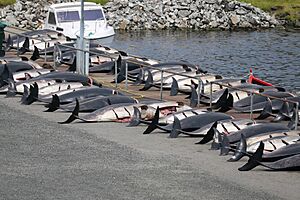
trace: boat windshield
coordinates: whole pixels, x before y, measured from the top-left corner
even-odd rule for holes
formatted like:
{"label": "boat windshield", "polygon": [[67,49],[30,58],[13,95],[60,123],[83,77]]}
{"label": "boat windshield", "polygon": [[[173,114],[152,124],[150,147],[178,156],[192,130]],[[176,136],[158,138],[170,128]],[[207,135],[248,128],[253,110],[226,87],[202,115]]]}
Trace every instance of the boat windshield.
{"label": "boat windshield", "polygon": [[57,18],[59,23],[63,22],[67,22],[78,21],[80,20],[79,16],[79,12],[77,11],[64,11],[62,12],[57,12]]}
{"label": "boat windshield", "polygon": [[104,19],[104,17],[101,9],[96,9],[98,10],[84,10],[84,20],[91,21],[96,20],[100,20]]}

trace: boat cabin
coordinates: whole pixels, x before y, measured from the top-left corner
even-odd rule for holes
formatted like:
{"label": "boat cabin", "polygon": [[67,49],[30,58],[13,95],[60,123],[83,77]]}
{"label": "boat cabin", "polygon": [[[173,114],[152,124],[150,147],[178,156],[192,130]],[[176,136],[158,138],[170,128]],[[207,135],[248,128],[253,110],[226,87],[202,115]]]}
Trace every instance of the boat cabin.
{"label": "boat cabin", "polygon": [[[80,2],[73,2],[67,3],[54,4],[49,7],[48,13],[46,19],[44,28],[46,29],[55,30],[62,33],[66,36],[72,38],[70,39],[75,39],[79,36],[80,32],[81,4]],[[84,37],[87,39],[97,39],[109,37],[115,35],[114,29],[110,26],[108,26],[103,10],[101,6],[95,3],[89,2],[84,2],[84,10],[83,14],[84,22]]]}

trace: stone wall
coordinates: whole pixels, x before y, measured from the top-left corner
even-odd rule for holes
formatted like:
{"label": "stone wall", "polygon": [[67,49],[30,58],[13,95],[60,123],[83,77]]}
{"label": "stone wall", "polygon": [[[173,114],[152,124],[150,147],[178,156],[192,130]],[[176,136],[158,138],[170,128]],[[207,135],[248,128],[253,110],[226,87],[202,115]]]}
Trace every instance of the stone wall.
{"label": "stone wall", "polygon": [[[275,27],[278,23],[273,17],[259,9],[248,4],[230,0],[112,0],[103,7],[111,25],[116,29],[132,30],[143,29],[193,29],[201,29],[205,30],[212,29],[219,29],[226,30],[240,28],[266,28]],[[48,7],[53,3],[76,1],[77,0],[34,0],[30,1],[22,0],[17,0],[16,4],[1,9],[0,14],[0,20],[4,20],[11,24],[22,28],[35,29],[44,21]]]}

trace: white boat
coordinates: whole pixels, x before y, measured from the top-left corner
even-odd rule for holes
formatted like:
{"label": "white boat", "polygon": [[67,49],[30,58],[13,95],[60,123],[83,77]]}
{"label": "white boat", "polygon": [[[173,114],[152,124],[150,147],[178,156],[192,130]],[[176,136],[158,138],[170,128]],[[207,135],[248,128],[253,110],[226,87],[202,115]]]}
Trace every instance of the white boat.
{"label": "white boat", "polygon": [[[80,21],[81,15],[80,17],[81,3],[79,2],[69,2],[71,3],[66,3],[52,4],[49,8],[44,26],[44,29],[48,29],[57,31],[72,39],[76,39],[80,34]],[[98,39],[112,37],[115,33],[113,27],[108,25],[102,7],[98,4],[90,2],[84,2],[84,38],[89,39]]]}

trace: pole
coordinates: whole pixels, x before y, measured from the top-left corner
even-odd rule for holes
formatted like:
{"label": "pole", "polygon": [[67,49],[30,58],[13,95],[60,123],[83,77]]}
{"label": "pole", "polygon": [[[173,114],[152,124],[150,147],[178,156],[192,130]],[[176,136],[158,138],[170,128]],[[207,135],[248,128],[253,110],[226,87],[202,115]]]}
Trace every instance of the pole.
{"label": "pole", "polygon": [[[83,51],[83,64],[84,62],[83,69],[83,75],[87,75],[86,66],[86,61],[85,63],[86,59],[85,60],[86,57],[86,53],[87,52]],[[85,50],[85,47],[84,48]]]}
{"label": "pole", "polygon": [[210,109],[212,109],[212,88],[213,82],[210,82]]}
{"label": "pole", "polygon": [[54,60],[53,66],[56,71],[56,50],[57,46],[55,45],[57,45],[55,42],[53,50],[53,62]]}
{"label": "pole", "polygon": [[[81,10],[80,27],[80,34],[79,45],[79,49],[83,50],[84,48],[84,39],[83,41],[84,33],[84,0],[81,0]],[[79,62],[80,64],[80,73],[83,73],[85,71],[84,66],[84,54],[82,50],[80,53],[80,56],[81,54]]]}
{"label": "pole", "polygon": [[198,91],[197,100],[197,104],[199,107],[200,103],[200,97],[201,93],[200,95],[201,91],[202,83],[200,77],[198,77],[198,84],[197,93]]}
{"label": "pole", "polygon": [[89,75],[89,54],[90,56],[89,51],[89,49],[90,41],[86,39],[84,39],[84,60],[83,58],[84,66],[84,75],[87,76]]}
{"label": "pole", "polygon": [[47,54],[46,53],[47,43],[44,39],[45,46],[44,55],[44,61],[46,64],[47,60]]}
{"label": "pole", "polygon": [[295,130],[297,130],[298,126],[299,117],[298,113],[299,115],[299,104],[297,101],[295,111]]}
{"label": "pole", "polygon": [[253,91],[251,91],[250,96],[251,94],[251,98],[250,109],[250,119],[253,120]]}
{"label": "pole", "polygon": [[125,87],[127,91],[128,89],[128,64],[126,61],[125,68]]}
{"label": "pole", "polygon": [[17,35],[17,55],[19,58],[19,35]]}
{"label": "pole", "polygon": [[163,84],[163,70],[161,70],[161,78],[160,91],[160,100],[162,101],[163,96],[162,92]]}
{"label": "pole", "polygon": [[117,70],[117,58],[115,61],[115,85],[116,89],[118,86],[117,79],[118,75]]}

